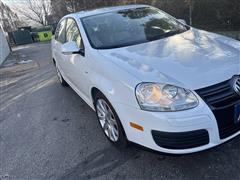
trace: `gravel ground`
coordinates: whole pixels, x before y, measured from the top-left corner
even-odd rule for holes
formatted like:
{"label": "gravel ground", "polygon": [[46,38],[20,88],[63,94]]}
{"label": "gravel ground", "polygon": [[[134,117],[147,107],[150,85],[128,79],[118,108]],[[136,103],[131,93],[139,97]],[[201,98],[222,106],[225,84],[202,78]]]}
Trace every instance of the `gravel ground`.
{"label": "gravel ground", "polygon": [[100,179],[104,180],[111,179],[213,179],[240,179],[240,138],[238,137],[230,142],[216,148],[203,152],[189,155],[175,156],[164,155],[147,151],[133,145],[126,149],[120,151],[115,148],[107,141],[98,124],[95,114],[79,96],[70,88],[65,88],[60,85],[57,79],[55,71],[51,61],[50,43],[38,43],[29,45],[17,47],[12,54],[0,69],[0,180],[28,180],[43,180],[50,179],[65,180]]}

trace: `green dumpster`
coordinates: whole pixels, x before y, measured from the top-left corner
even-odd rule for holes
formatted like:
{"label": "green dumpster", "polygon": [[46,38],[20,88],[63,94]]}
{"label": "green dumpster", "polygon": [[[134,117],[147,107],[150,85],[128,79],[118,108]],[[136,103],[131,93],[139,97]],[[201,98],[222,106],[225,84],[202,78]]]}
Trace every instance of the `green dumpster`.
{"label": "green dumpster", "polygon": [[16,44],[17,45],[28,44],[33,43],[32,37],[31,36],[30,31],[26,30],[16,30],[18,31],[13,31],[12,34],[14,40]]}
{"label": "green dumpster", "polygon": [[39,38],[39,41],[43,42],[44,41],[50,41],[52,38],[52,31],[46,31],[42,32],[39,32],[37,33]]}

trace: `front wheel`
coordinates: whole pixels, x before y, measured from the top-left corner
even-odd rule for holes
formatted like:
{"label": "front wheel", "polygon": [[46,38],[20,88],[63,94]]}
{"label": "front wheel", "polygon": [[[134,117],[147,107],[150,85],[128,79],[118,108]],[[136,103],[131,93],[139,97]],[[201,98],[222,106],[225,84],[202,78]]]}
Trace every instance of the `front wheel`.
{"label": "front wheel", "polygon": [[95,108],[98,120],[101,127],[104,133],[110,142],[116,146],[116,147],[123,148],[127,146],[127,139],[124,130],[118,117],[115,111],[110,103],[105,96],[100,93],[97,93],[97,95],[95,99]]}

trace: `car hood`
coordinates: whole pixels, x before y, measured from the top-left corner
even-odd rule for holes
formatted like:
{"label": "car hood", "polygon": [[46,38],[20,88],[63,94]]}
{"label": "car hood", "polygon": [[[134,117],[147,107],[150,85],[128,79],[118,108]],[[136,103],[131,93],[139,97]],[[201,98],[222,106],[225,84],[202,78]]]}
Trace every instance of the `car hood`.
{"label": "car hood", "polygon": [[114,49],[103,50],[99,50],[100,53],[113,63],[125,70],[143,82],[155,82],[172,84],[193,90],[212,85],[229,79],[234,75],[239,74],[240,66],[240,42],[223,36],[195,29],[192,29],[183,33],[159,40],[132,46]]}

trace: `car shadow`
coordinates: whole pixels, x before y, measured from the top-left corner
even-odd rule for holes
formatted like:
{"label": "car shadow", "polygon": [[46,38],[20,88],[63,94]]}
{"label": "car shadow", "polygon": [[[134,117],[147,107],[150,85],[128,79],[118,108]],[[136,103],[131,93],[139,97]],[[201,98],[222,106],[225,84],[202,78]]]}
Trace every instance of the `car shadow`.
{"label": "car shadow", "polygon": [[129,160],[133,158],[137,158],[140,152],[141,151],[137,149],[133,147],[132,147],[122,150],[117,150],[115,147],[111,146],[96,151],[87,156],[84,160],[77,164],[76,166],[69,169],[60,177],[59,176],[58,180],[72,180],[79,179],[83,180],[87,179],[96,178],[100,176],[105,175],[117,168],[121,166]]}

